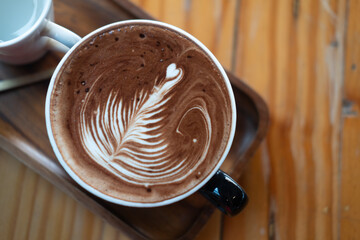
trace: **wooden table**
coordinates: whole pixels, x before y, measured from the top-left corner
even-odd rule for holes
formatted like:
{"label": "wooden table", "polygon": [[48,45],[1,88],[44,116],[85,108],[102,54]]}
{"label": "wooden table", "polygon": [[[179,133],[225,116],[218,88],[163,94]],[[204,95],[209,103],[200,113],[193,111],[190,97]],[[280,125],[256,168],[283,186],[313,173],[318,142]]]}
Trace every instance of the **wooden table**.
{"label": "wooden table", "polygon": [[[271,115],[271,124],[268,136],[250,162],[240,182],[250,195],[249,206],[239,215],[230,219],[216,212],[200,233],[197,239],[347,239],[360,239],[360,80],[360,22],[357,15],[360,11],[360,2],[355,0],[321,1],[311,1],[213,0],[175,0],[171,1],[140,0],[132,1],[160,20],[173,24],[188,31],[204,43],[217,57],[222,64],[255,89],[267,102]],[[0,151],[0,239],[129,239],[124,233],[112,227],[3,151]]]}

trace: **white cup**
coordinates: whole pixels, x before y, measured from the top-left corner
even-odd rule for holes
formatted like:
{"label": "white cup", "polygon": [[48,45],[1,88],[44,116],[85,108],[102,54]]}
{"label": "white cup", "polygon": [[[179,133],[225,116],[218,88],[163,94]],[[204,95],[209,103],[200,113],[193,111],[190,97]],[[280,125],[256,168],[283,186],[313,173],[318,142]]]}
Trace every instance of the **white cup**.
{"label": "white cup", "polygon": [[[157,207],[173,203],[179,201],[200,190],[201,193],[212,202],[221,210],[229,215],[233,215],[237,213],[245,206],[247,199],[245,192],[227,175],[219,169],[227,156],[231,146],[235,132],[236,118],[236,106],[231,84],[222,66],[211,52],[197,39],[188,33],[174,26],[160,22],[148,20],[128,20],[107,25],[96,30],[84,37],[71,48],[65,55],[55,70],[50,82],[47,94],[45,107],[46,125],[49,138],[56,156],[63,167],[66,171],[78,184],[91,193],[107,201],[117,204],[133,207]],[[232,115],[230,135],[224,152],[218,161],[216,166],[210,174],[201,182],[189,191],[181,195],[161,202],[151,203],[139,203],[118,199],[105,194],[92,187],[79,177],[71,168],[64,159],[59,149],[63,146],[58,146],[55,140],[50,117],[50,102],[55,82],[62,67],[68,60],[72,58],[74,52],[83,42],[93,38],[103,32],[107,32],[115,28],[140,22],[149,23],[171,29],[185,36],[194,42],[208,54],[220,71],[224,79],[230,98]],[[223,194],[220,190],[223,189]]]}
{"label": "white cup", "polygon": [[0,8],[0,61],[12,64],[24,64],[32,62],[40,58],[49,50],[54,50],[63,52],[67,52],[73,45],[81,39],[79,36],[65,28],[58,25],[53,22],[54,16],[53,11],[52,0],[2,0]]}

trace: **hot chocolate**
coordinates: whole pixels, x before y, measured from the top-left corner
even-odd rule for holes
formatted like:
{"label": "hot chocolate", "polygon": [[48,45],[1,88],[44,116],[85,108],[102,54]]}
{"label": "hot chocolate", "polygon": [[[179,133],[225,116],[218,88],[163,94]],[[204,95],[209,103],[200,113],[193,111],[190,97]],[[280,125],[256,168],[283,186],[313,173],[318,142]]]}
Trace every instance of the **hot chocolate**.
{"label": "hot chocolate", "polygon": [[205,51],[189,38],[169,28],[157,26],[150,23],[134,23],[130,25],[120,23],[103,31],[81,43],[62,66],[54,84],[50,100],[50,118],[53,135],[61,156],[74,173],[84,182],[101,193],[120,200],[142,203],[152,203],[164,201],[186,193],[205,179],[216,167],[225,150],[231,134],[232,112],[230,94],[220,71]]}

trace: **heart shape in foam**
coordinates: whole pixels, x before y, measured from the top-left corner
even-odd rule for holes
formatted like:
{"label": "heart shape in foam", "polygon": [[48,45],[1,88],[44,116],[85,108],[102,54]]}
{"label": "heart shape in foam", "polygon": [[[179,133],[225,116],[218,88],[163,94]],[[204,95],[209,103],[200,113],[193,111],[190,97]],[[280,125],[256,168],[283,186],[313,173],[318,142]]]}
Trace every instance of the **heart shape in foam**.
{"label": "heart shape in foam", "polygon": [[166,76],[167,79],[171,79],[174,78],[180,74],[180,69],[178,69],[177,70],[176,65],[177,64],[173,63],[171,64],[167,67]]}

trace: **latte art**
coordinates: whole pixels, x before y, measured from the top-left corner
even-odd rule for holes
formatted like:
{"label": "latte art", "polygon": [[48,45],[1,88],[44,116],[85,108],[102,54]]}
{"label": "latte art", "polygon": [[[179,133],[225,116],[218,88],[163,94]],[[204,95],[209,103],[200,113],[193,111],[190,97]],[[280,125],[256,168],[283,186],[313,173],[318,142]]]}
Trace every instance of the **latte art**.
{"label": "latte art", "polygon": [[227,147],[233,122],[231,104],[228,89],[221,72],[204,50],[186,36],[167,28],[149,24],[140,23],[129,25],[118,25],[110,29],[106,29],[82,42],[63,65],[55,82],[50,101],[50,118],[53,134],[61,156],[73,173],[90,187],[103,194],[124,201],[136,203],[156,203],[165,201],[189,192],[210,175],[217,166]]}
{"label": "latte art", "polygon": [[[161,112],[165,110],[165,105],[172,96],[170,91],[174,89],[181,80],[184,74],[182,69],[177,69],[174,63],[167,66],[166,77],[159,85],[154,87],[150,93],[143,91],[138,92],[133,100],[130,104],[126,105],[117,92],[111,92],[107,100],[105,109],[99,105],[93,115],[90,119],[86,117],[86,110],[88,106],[89,100],[94,92],[89,92],[86,97],[80,112],[81,116],[80,121],[80,129],[81,142],[86,152],[92,159],[118,177],[125,181],[135,184],[142,184],[149,187],[152,183],[163,184],[167,184],[180,181],[189,176],[192,172],[191,170],[201,164],[205,157],[210,143],[209,139],[211,135],[211,122],[204,101],[199,101],[204,105],[195,105],[186,111],[182,119],[187,115],[190,111],[198,111],[202,114],[207,127],[207,137],[202,155],[197,161],[188,161],[192,156],[184,156],[182,160],[177,158],[168,147],[168,141],[164,135],[158,130],[164,127],[164,116],[161,116]],[[183,135],[180,129],[181,121],[176,128],[177,134]],[[193,139],[195,144],[197,139]],[[140,143],[141,147],[136,146]]]}

